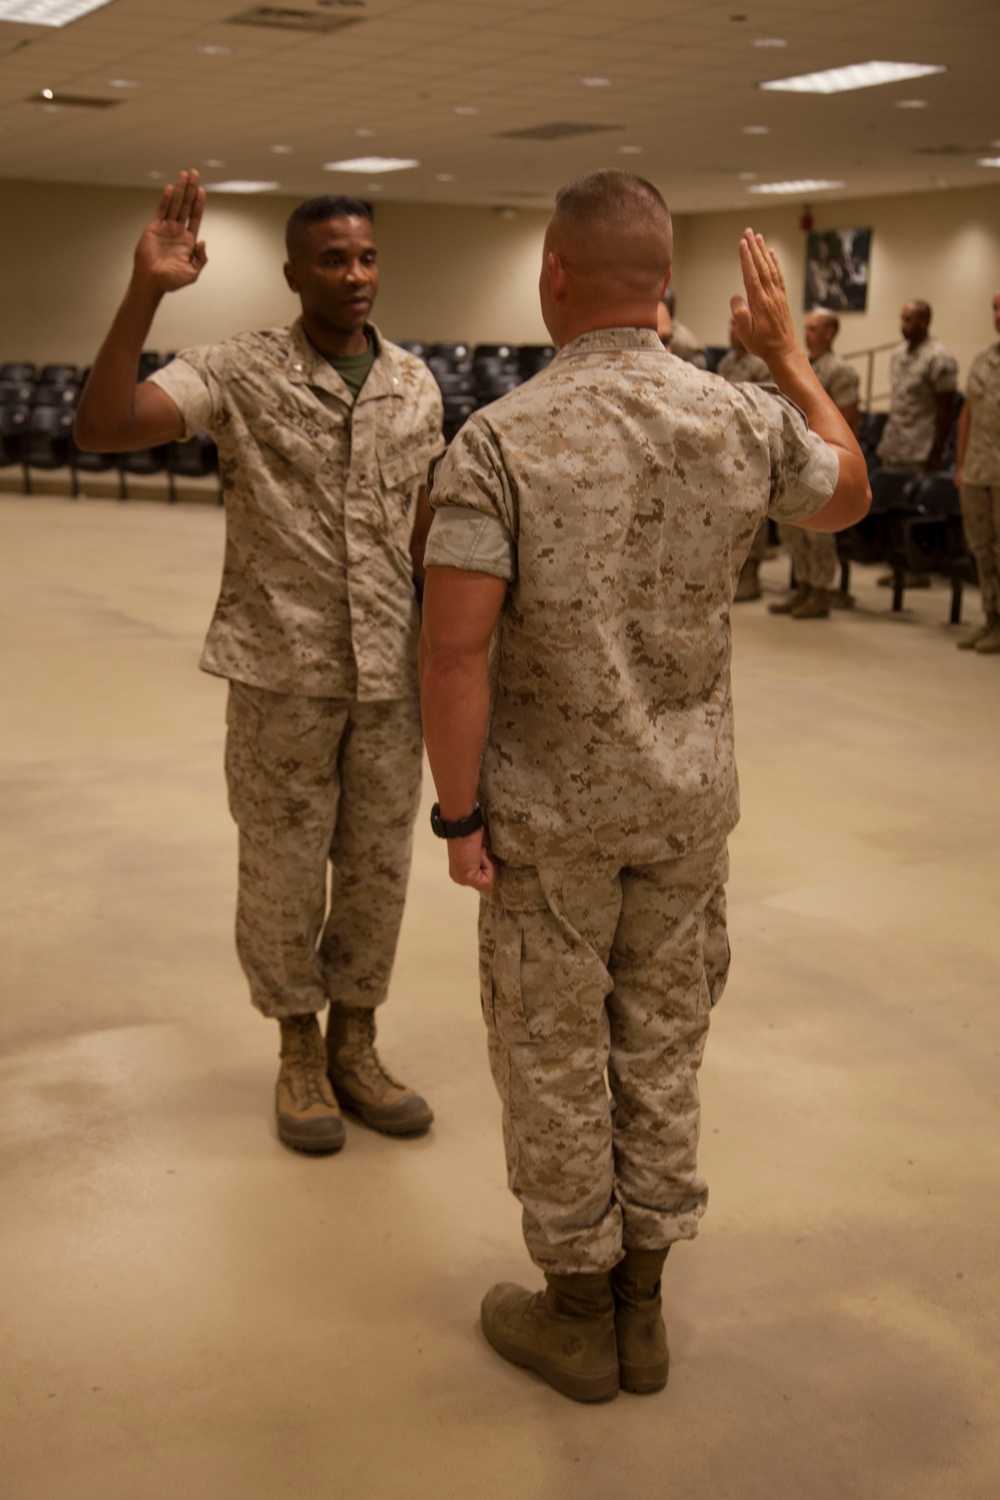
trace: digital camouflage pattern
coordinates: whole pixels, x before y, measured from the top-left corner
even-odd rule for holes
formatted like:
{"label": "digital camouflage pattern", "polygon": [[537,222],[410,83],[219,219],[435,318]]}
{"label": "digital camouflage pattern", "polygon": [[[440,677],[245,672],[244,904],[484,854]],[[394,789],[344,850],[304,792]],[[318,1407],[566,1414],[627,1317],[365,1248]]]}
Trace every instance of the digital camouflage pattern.
{"label": "digital camouflage pattern", "polygon": [[882,465],[918,468],[925,463],[933,447],[937,424],[936,396],[957,390],[957,362],[948,349],[936,339],[927,338],[913,350],[905,340],[893,351],[890,362],[890,413],[877,449],[879,459]]}
{"label": "digital camouflage pattern", "polygon": [[982,486],[1000,487],[1000,344],[995,344],[975,357],[969,373],[966,391],[966,400],[969,406],[969,427],[964,459],[964,478],[967,483]]}
{"label": "digital camouflage pattern", "polygon": [[695,1235],[707,1202],[707,1186],[697,1170],[699,1099],[697,1080],[712,1008],[722,994],[729,965],[724,886],[729,867],[725,850],[697,851],[677,861],[626,870],[607,860],[571,870],[500,868],[496,886],[481,902],[480,937],[482,1004],[488,1032],[490,1063],[503,1106],[503,1130],[510,1186],[521,1204],[526,1243],[533,1260],[546,1272],[561,1274],[610,1270],[624,1247],[655,1250]]}
{"label": "digital camouflage pattern", "polygon": [[241,334],[220,344],[187,350],[150,378],[172,398],[184,417],[186,438],[206,428],[217,442],[228,532],[221,590],[201,662],[205,671],[277,692],[368,701],[399,697],[413,691],[418,627],[409,548],[418,491],[425,480],[429,461],[443,449],[441,395],[427,368],[413,356],[386,341],[372,328],[378,354],[356,402],[338,374],[308,341],[298,321],[291,327]]}
{"label": "digital camouflage pattern", "polygon": [[[468,420],[435,471],[430,498],[435,511],[426,562],[494,573],[512,580],[493,650],[493,712],[479,788],[495,853],[508,863],[559,869],[596,856],[649,865],[723,842],[739,816],[730,681],[730,609],[739,573],[764,514],[791,522],[819,511],[835,489],[839,463],[792,404],[753,385],[731,385],[669,356],[652,330],[616,329],[586,334],[566,345],[544,372]],[[442,513],[453,506],[457,516],[439,526]]]}
{"label": "digital camouflage pattern", "polygon": [[772,378],[766,363],[761,359],[747,352],[739,354],[734,350],[729,350],[719,361],[715,373],[722,378],[734,384],[744,383],[771,384]]}
{"label": "digital camouflage pattern", "polygon": [[707,348],[688,326],[673,318],[670,352],[682,360],[704,370],[708,368]]}
{"label": "digital camouflage pattern", "polygon": [[[809,531],[797,526],[783,525],[779,527],[779,538],[790,554],[797,585],[829,590],[835,582],[838,563],[837,547],[834,535]],[[809,363],[824,389],[838,407],[842,409],[859,403],[859,380],[856,370],[830,350]]]}
{"label": "digital camouflage pattern", "polygon": [[[422,756],[418,700],[413,684],[408,696],[392,701],[363,702],[275,693],[237,682],[230,683],[226,767],[231,812],[239,830],[240,877],[237,916],[237,949],[255,1005],[267,1016],[282,1017],[322,1010],[328,1003],[371,1010],[385,998],[395,953],[410,864],[413,824],[419,800]],[[333,870],[327,913],[327,861]]]}

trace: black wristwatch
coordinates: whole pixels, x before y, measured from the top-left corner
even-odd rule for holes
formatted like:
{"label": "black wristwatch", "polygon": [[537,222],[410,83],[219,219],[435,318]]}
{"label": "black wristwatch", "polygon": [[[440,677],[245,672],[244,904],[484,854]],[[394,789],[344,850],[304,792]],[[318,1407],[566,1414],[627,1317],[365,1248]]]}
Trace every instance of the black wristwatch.
{"label": "black wristwatch", "polygon": [[444,839],[452,839],[465,837],[481,829],[484,825],[483,815],[478,802],[470,814],[461,819],[449,821],[442,818],[439,803],[435,803],[432,808],[430,818],[432,830],[437,837]]}

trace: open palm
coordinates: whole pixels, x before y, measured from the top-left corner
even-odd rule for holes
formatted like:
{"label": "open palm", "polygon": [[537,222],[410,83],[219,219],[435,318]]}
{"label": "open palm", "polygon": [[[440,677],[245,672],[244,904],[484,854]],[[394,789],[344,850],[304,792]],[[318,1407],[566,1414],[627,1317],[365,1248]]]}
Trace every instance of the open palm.
{"label": "open palm", "polygon": [[197,171],[179,173],[176,184],[166,186],[155,216],[140,237],[135,254],[135,268],[138,273],[151,279],[159,291],[166,292],[177,290],[195,282],[207,261],[205,244],[197,238],[206,197]]}

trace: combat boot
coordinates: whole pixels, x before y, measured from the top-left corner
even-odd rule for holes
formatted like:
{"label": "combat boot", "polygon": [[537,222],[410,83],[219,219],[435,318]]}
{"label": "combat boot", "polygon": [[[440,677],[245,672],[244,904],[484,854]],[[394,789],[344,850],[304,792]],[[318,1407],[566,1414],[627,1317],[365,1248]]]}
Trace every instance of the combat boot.
{"label": "combat boot", "polygon": [[661,1273],[668,1251],[668,1247],[660,1250],[625,1249],[623,1260],[614,1268],[611,1279],[615,1306],[615,1328],[622,1390],[636,1393],[650,1393],[662,1389],[668,1381],[669,1352],[661,1302]]}
{"label": "combat boot", "polygon": [[762,592],[759,579],[759,560],[755,558],[747,558],[742,568],[734,597],[734,602],[745,602],[759,598]]}
{"label": "combat boot", "polygon": [[800,585],[787,594],[785,598],[768,605],[768,610],[771,614],[778,615],[791,614],[796,607],[806,601],[810,591],[808,585]]}
{"label": "combat boot", "polygon": [[791,618],[798,620],[809,619],[827,618],[830,614],[829,591],[824,588],[810,588],[806,599],[794,607],[790,611]]}
{"label": "combat boot", "polygon": [[957,648],[963,650],[971,650],[975,648],[980,640],[986,637],[998,621],[998,617],[990,615],[978,626],[971,630],[957,641]]}
{"label": "combat boot", "polygon": [[993,615],[989,631],[976,641],[974,648],[977,654],[1000,654],[1000,617]]}
{"label": "combat boot", "polygon": [[426,1131],[434,1120],[433,1112],[423,1098],[390,1075],[383,1066],[375,1049],[375,1017],[372,1009],[338,1009],[330,1006],[326,1041],[329,1078],[341,1107],[356,1114],[369,1127],[390,1135],[413,1135]]}
{"label": "combat boot", "polygon": [[609,1273],[569,1275],[546,1274],[546,1291],[532,1293],[512,1283],[498,1283],[486,1294],[481,1307],[481,1325],[488,1342],[504,1359],[535,1372],[561,1393],[581,1403],[611,1400],[619,1391],[619,1365],[615,1334],[614,1302]]}
{"label": "combat boot", "polygon": [[278,1136],[285,1145],[303,1152],[328,1153],[340,1150],[345,1142],[345,1130],[327,1075],[327,1060],[321,1032],[316,1016],[310,1013],[281,1019],[281,1065],[276,1087],[276,1111]]}

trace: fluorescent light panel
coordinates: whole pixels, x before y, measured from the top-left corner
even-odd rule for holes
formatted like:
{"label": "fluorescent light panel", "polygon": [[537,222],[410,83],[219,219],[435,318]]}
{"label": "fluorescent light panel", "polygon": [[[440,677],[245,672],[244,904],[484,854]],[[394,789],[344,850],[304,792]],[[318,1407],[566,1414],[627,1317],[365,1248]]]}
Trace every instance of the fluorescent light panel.
{"label": "fluorescent light panel", "polygon": [[413,168],[420,165],[419,160],[376,157],[363,157],[359,158],[323,163],[323,169],[329,171],[347,172],[373,174]]}
{"label": "fluorescent light panel", "polygon": [[760,194],[799,194],[812,193],[844,187],[845,183],[841,181],[807,180],[809,179],[753,185],[747,188],[748,192]]}
{"label": "fluorescent light panel", "polygon": [[81,17],[108,4],[111,0],[0,0],[0,21],[4,21],[59,28],[67,25]]}
{"label": "fluorescent light panel", "polygon": [[947,71],[944,66],[878,61],[871,61],[839,68],[763,82],[759,86],[762,90],[826,94],[844,92],[922,77]]}
{"label": "fluorescent light panel", "polygon": [[278,188],[280,183],[273,181],[234,180],[206,184],[206,190],[215,193],[239,193],[246,194],[270,191]]}

